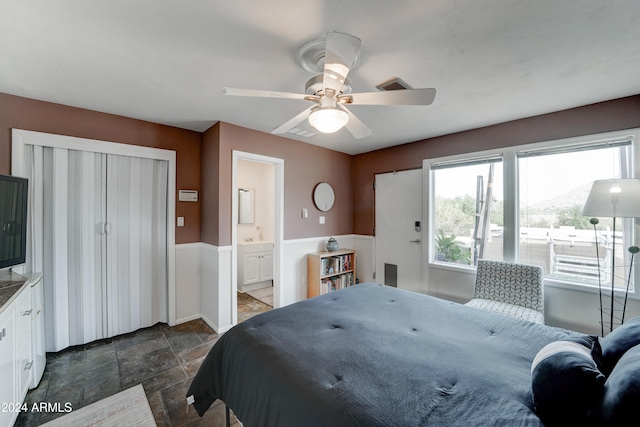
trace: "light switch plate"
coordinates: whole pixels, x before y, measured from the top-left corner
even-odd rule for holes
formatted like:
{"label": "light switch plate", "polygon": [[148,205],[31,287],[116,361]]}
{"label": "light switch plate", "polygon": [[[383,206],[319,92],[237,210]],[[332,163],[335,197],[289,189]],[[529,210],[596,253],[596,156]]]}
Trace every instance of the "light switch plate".
{"label": "light switch plate", "polygon": [[325,224],[325,216],[320,216],[319,219],[319,224]]}
{"label": "light switch plate", "polygon": [[179,227],[183,227],[184,225],[184,217],[177,217],[177,226]]}

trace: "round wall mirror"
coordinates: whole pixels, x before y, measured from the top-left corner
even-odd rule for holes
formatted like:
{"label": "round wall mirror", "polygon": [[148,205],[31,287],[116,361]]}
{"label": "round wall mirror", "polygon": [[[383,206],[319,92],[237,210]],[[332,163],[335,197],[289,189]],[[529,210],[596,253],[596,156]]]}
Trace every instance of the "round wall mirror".
{"label": "round wall mirror", "polygon": [[314,202],[316,206],[319,210],[324,212],[328,211],[332,208],[335,201],[335,196],[334,191],[330,184],[322,182],[318,184],[315,189],[313,194]]}

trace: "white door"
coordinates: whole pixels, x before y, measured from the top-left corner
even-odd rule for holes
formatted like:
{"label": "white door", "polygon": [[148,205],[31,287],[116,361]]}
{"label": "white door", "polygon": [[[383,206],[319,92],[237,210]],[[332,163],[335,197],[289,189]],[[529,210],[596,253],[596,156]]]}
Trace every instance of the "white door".
{"label": "white door", "polygon": [[375,175],[375,212],[376,282],[408,290],[419,292],[426,292],[426,286],[422,285],[421,275],[422,269],[422,228],[424,224],[422,212],[422,169]]}

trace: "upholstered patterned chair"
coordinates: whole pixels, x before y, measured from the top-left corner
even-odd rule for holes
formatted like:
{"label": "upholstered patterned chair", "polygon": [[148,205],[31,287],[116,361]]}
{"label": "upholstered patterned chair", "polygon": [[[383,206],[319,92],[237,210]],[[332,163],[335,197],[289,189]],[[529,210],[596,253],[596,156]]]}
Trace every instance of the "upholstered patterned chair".
{"label": "upholstered patterned chair", "polygon": [[474,293],[474,297],[465,305],[531,321],[544,324],[543,272],[541,267],[529,265],[485,260],[478,260]]}

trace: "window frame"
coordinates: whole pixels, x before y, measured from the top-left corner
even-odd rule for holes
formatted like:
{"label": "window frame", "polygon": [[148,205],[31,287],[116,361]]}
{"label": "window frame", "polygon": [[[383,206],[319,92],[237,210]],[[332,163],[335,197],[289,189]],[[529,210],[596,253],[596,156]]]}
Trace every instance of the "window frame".
{"label": "window frame", "polygon": [[[437,170],[450,169],[461,167],[480,165],[499,164],[504,169],[504,160],[502,154],[498,155],[488,155],[468,157],[460,160],[437,162],[431,162],[428,172],[429,178],[429,184],[432,190],[428,193],[432,195],[430,205],[435,207],[435,199],[436,195],[435,188],[436,183],[433,177]],[[432,262],[442,266],[451,265],[458,265],[476,268],[472,261],[470,265],[464,264],[459,264],[443,261],[438,261],[434,259],[437,252],[435,248],[435,237],[434,240],[429,242],[430,253],[433,254]],[[434,224],[438,217],[434,214],[429,215],[430,228],[436,236],[437,232]],[[501,181],[504,181],[504,170],[501,177]],[[473,250],[472,255],[473,258]]]}
{"label": "window frame", "polygon": [[[423,261],[427,271],[425,277],[429,277],[429,269],[446,270],[457,272],[475,273],[475,265],[466,266],[437,261],[435,257],[435,227],[432,209],[435,209],[435,190],[431,165],[465,163],[477,159],[501,157],[503,166],[503,187],[504,225],[503,258],[505,262],[514,262],[518,259],[519,229],[519,185],[518,154],[524,152],[564,148],[569,150],[583,146],[617,140],[630,139],[630,160],[633,178],[640,178],[640,150],[637,146],[640,142],[640,128],[594,134],[576,137],[544,141],[501,148],[459,154],[423,160],[423,176],[425,181],[423,198],[424,202],[424,209],[427,219],[423,237],[426,242]],[[555,278],[547,277],[544,285],[592,293],[597,293],[598,287]],[[635,284],[633,293],[629,291],[629,298],[640,299],[640,268],[634,263],[633,279]],[[640,219],[625,220],[632,225],[629,230],[633,244],[640,245],[636,240],[640,237]]]}

